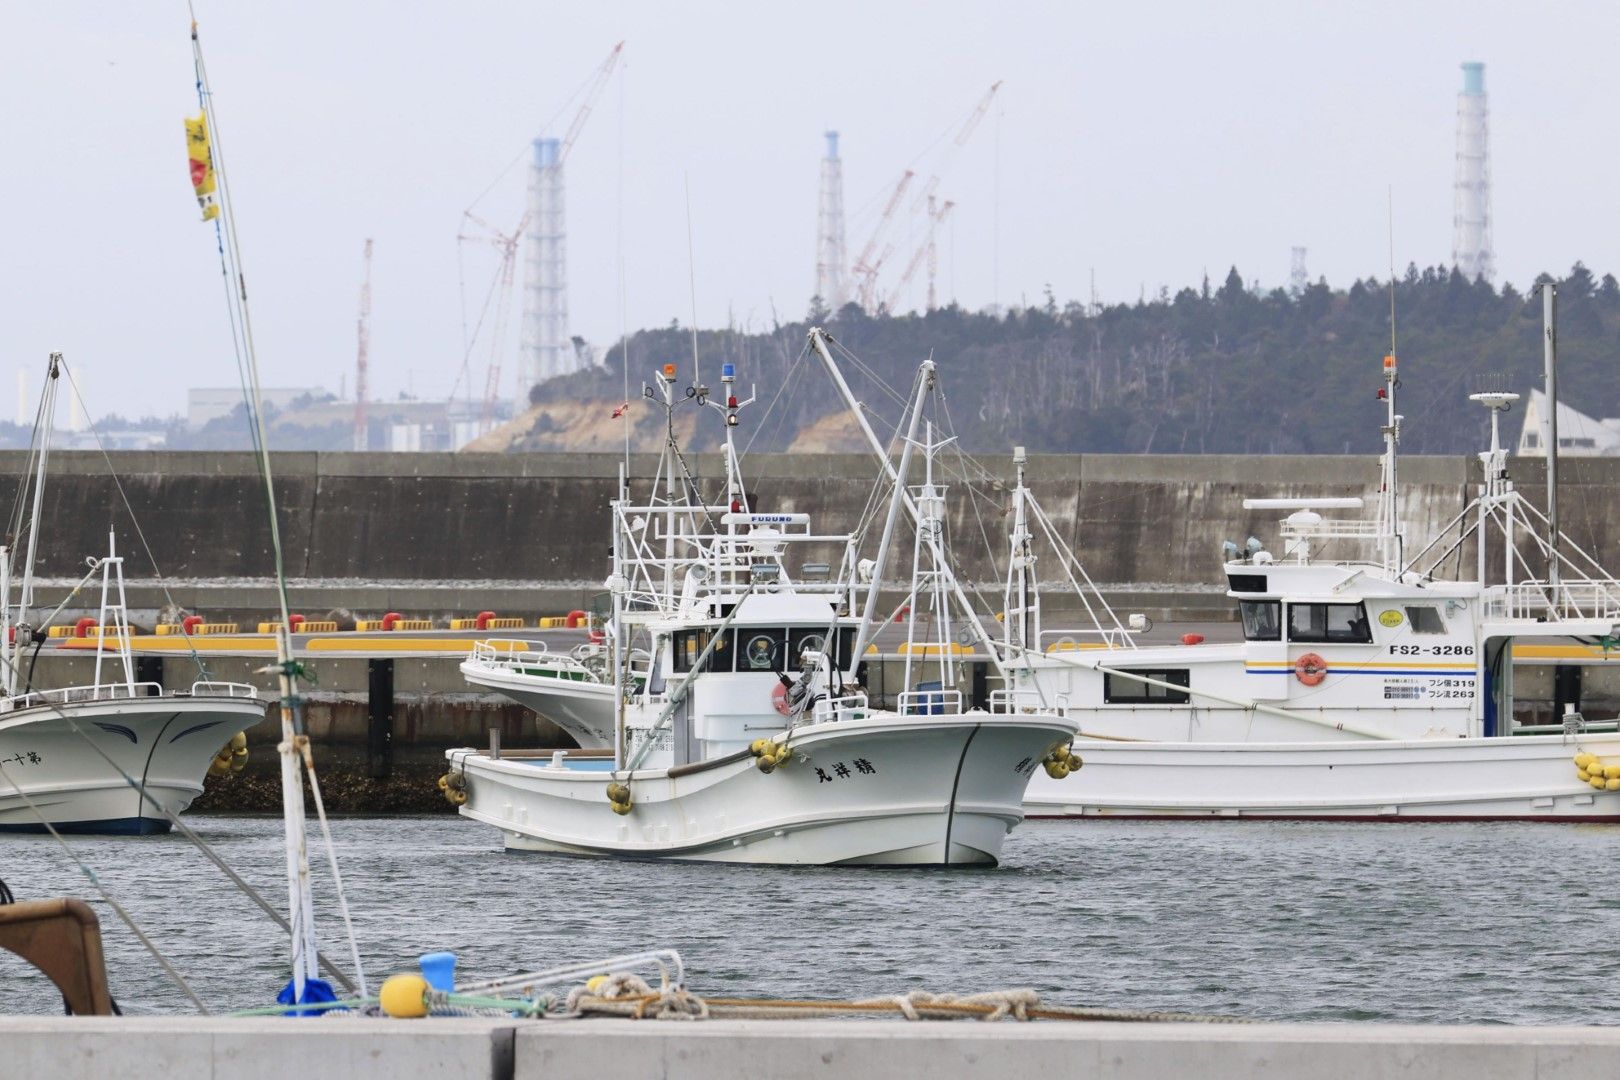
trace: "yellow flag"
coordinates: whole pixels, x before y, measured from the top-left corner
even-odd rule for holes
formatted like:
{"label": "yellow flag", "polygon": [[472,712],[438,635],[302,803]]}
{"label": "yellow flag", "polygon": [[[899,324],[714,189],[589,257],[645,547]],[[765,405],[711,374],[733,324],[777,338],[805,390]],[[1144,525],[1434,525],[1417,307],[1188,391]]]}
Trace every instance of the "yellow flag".
{"label": "yellow flag", "polygon": [[215,172],[212,160],[206,113],[199,113],[196,117],[185,120],[191,181],[202,211],[202,220],[207,221],[219,217],[219,207],[217,199]]}

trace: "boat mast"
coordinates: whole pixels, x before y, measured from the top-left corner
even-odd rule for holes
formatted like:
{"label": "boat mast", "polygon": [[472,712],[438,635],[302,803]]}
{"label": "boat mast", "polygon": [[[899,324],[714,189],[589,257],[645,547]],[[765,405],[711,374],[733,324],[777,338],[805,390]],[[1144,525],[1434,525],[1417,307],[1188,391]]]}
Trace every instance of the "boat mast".
{"label": "boat mast", "polygon": [[1013,515],[1007,585],[1004,600],[1003,640],[1009,657],[1022,656],[1025,649],[1038,649],[1040,636],[1039,590],[1035,586],[1035,556],[1032,549],[1032,535],[1028,527],[1026,475],[1027,453],[1023,446],[1014,447],[1016,483],[1012,493]]}
{"label": "boat mast", "polygon": [[1557,415],[1556,354],[1556,303],[1557,287],[1555,282],[1547,281],[1538,285],[1543,297],[1545,396],[1546,415],[1543,420],[1546,448],[1546,463],[1549,555],[1547,573],[1548,584],[1556,586],[1559,580],[1558,549],[1559,537],[1557,499],[1557,471],[1559,444]]}
{"label": "boat mast", "polygon": [[612,615],[612,645],[614,652],[610,659],[614,676],[615,705],[614,758],[615,769],[623,768],[625,754],[625,692],[630,683],[623,614],[623,595],[628,581],[624,573],[622,536],[627,524],[623,519],[624,507],[627,503],[626,478],[626,465],[619,466],[617,497],[613,507],[614,524],[612,556],[612,574],[608,581]]}
{"label": "boat mast", "polygon": [[[819,356],[851,414],[855,419],[886,476],[895,483],[904,505],[915,521],[918,511],[916,503],[898,480],[896,469],[885,447],[867,421],[864,412],[827,348],[827,335],[821,327],[812,327],[808,335],[810,345]],[[963,614],[964,619],[988,655],[997,675],[1006,679],[1008,672],[994,640],[974,612],[972,604],[955,575],[950,574],[949,586]]]}
{"label": "boat mast", "polygon": [[43,497],[49,452],[54,430],[55,404],[62,353],[53,351],[50,355],[48,373],[40,405],[40,442],[32,493],[32,502],[28,541],[22,574],[16,622],[25,623],[33,604],[34,569],[42,514]]}
{"label": "boat mast", "polygon": [[916,440],[917,431],[926,399],[934,384],[934,363],[926,359],[919,367],[918,388],[911,405],[911,416],[898,467],[894,472],[894,488],[865,601],[855,643],[847,660],[851,673],[874,635],[874,619],[879,591],[886,566],[901,505],[906,501],[905,479]]}
{"label": "boat mast", "polygon": [[1386,419],[1381,430],[1385,448],[1381,460],[1381,475],[1378,522],[1382,561],[1386,570],[1392,573],[1398,572],[1401,564],[1402,536],[1398,513],[1398,446],[1401,416],[1396,412],[1396,395],[1399,384],[1397,361],[1393,350],[1383,358],[1383,375],[1385,384],[1379,393],[1386,403]]}

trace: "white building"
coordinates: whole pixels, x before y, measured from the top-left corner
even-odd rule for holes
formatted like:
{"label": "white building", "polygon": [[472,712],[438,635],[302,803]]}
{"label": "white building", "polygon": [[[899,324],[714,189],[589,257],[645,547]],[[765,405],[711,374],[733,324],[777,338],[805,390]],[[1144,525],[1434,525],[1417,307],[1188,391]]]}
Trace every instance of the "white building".
{"label": "white building", "polygon": [[[243,403],[243,393],[240,387],[222,388],[193,388],[188,391],[187,408],[187,427],[191,430],[200,429],[212,421],[229,415]],[[327,397],[327,391],[320,387],[264,388],[260,389],[262,403],[284,411],[295,401],[308,397],[318,399]]]}
{"label": "white building", "polygon": [[[1560,457],[1585,457],[1620,456],[1620,418],[1595,419],[1559,401],[1557,408],[1558,452]],[[1546,411],[1546,397],[1544,391],[1531,389],[1525,406],[1523,425],[1517,451],[1520,457],[1545,457],[1547,437],[1544,427]]]}

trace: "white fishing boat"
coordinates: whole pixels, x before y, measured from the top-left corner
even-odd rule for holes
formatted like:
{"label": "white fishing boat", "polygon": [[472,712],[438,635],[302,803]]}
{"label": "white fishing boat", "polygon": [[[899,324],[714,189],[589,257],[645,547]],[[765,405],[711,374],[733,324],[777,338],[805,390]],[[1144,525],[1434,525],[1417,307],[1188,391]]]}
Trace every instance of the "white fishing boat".
{"label": "white fishing boat", "polygon": [[506,696],[557,725],[582,748],[605,748],[613,746],[617,697],[605,647],[589,642],[568,653],[553,652],[545,641],[494,639],[477,641],[459,670],[470,684]]}
{"label": "white fishing boat", "polygon": [[[634,502],[622,477],[613,512],[612,618],[608,627],[615,719],[612,759],[564,751],[452,750],[445,787],[463,815],[499,829],[508,850],[753,863],[936,865],[995,864],[1006,834],[1021,820],[1024,788],[1039,764],[1065,768],[1073,722],[1016,694],[996,694],[989,710],[968,709],[958,688],[951,615],[960,593],[943,548],[943,491],[932,479],[932,436],[921,445],[930,470],[916,489],[905,486],[924,406],[936,380],[932,363],[923,364],[875,562],[857,559],[857,536],[815,533],[806,514],[752,512],[732,442],[738,409],[732,365],[723,367],[721,403],[700,385],[677,397],[675,366],[668,364],[647,397],[670,412],[688,401],[717,408],[725,417],[726,495],[719,503],[702,499],[671,433],[650,498]],[[874,707],[853,676],[872,639],[879,583],[901,511],[909,508],[917,524],[907,638],[917,659],[893,708]],[[524,677],[577,683],[557,670]],[[983,628],[969,610],[957,625]],[[938,679],[925,679],[924,663],[938,669]],[[538,653],[513,663],[542,664]]]}
{"label": "white fishing boat", "polygon": [[[34,656],[57,612],[37,613],[34,595],[34,575],[60,356],[53,354],[41,406],[41,438],[12,533],[19,534],[26,523],[27,542],[15,605],[12,601],[12,550],[0,546],[0,793],[0,830],[42,831],[46,822],[62,832],[151,833],[168,831],[172,815],[181,812],[202,792],[204,779],[217,757],[229,762],[234,747],[246,755],[240,733],[264,719],[264,708],[252,686],[201,678],[185,690],[169,691],[156,682],[138,680],[131,655],[122,566],[110,533],[107,557],[89,560],[89,570],[74,592],[100,577],[101,600],[93,635],[94,678],[90,684],[46,690],[33,688]],[[32,507],[25,524],[23,510]]]}
{"label": "white fishing boat", "polygon": [[[1388,417],[1377,513],[1371,521],[1323,516],[1361,506],[1361,499],[1250,500],[1246,507],[1290,511],[1280,529],[1287,548],[1279,560],[1252,538],[1243,550],[1226,544],[1227,595],[1239,606],[1243,642],[1134,647],[1129,630],[1108,612],[1089,643],[1068,630],[1054,638],[1040,629],[1038,603],[1023,611],[1009,603],[1004,651],[1019,656],[1012,685],[1064,706],[1081,724],[1075,746],[1087,763],[1082,776],[1059,785],[1034,778],[1025,805],[1031,816],[1331,818],[1377,820],[1506,819],[1564,821],[1620,821],[1620,733],[1593,731],[1573,712],[1549,732],[1524,733],[1514,718],[1514,642],[1576,642],[1608,649],[1620,636],[1620,584],[1513,489],[1498,421],[1516,394],[1473,394],[1491,413],[1491,439],[1477,496],[1424,550],[1408,558],[1396,516],[1398,418],[1394,411],[1395,361],[1384,361]],[[1333,543],[1371,546],[1375,553],[1344,560],[1323,559],[1320,550]],[[1449,566],[1473,564],[1471,581],[1443,576]],[[1548,568],[1543,577],[1526,576],[1532,560]]]}

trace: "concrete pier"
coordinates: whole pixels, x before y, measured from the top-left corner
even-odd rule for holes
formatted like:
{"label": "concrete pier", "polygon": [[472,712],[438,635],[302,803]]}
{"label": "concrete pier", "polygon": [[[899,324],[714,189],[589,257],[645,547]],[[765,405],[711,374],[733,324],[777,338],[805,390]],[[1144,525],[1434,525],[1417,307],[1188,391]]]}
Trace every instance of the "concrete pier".
{"label": "concrete pier", "polygon": [[386,1077],[390,1080],[547,1080],[585,1076],[622,1080],[884,1080],[897,1077],[1116,1080],[1295,1078],[1350,1080],[1522,1080],[1609,1080],[1620,1057],[1620,1030],[1588,1027],[1466,1027],[1348,1024],[1252,1025],[851,1021],[587,1021],[265,1019],[0,1017],[0,1045],[6,1075],[39,1079],[92,1076],[102,1080],[194,1080],[302,1077]]}

